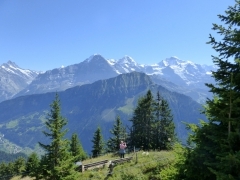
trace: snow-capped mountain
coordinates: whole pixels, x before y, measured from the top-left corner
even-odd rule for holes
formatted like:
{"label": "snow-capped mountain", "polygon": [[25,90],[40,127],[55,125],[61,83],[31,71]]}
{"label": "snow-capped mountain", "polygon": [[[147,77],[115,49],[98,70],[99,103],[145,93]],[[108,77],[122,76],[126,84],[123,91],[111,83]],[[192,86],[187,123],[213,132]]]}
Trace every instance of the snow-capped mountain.
{"label": "snow-capped mountain", "polygon": [[12,97],[17,93],[23,89],[30,84],[33,79],[38,75],[38,72],[20,68],[14,62],[8,61],[7,63],[3,63],[0,67],[0,101],[3,101],[8,99]]}
{"label": "snow-capped mountain", "polygon": [[203,88],[205,89],[204,83],[211,82],[213,82],[213,79],[211,77],[211,72],[212,70],[216,70],[215,66],[208,66],[204,65],[196,64],[190,61],[185,61],[181,60],[176,57],[172,57],[164,60],[159,63],[158,64],[158,71],[161,71],[162,76],[166,79],[178,85],[188,86],[192,88]]}
{"label": "snow-capped mountain", "polygon": [[147,74],[148,75],[157,75],[161,77],[161,78],[174,83],[181,86],[188,86],[192,88],[205,88],[204,83],[208,82],[212,82],[211,74],[211,70],[216,70],[215,66],[211,66],[196,64],[190,61],[183,61],[176,57],[171,57],[164,60],[163,60],[157,64],[149,65],[142,65],[135,62],[131,57],[127,56],[125,56],[125,57],[119,60],[114,63],[114,60],[111,60],[112,65],[115,69],[115,72],[120,73],[126,73],[134,71],[143,72]]}
{"label": "snow-capped mountain", "polygon": [[107,79],[111,77],[114,77],[119,74],[117,73],[112,65],[105,59],[100,55],[93,55],[88,58],[81,63],[68,66],[62,68],[58,68],[51,70],[49,70],[44,73],[40,74],[34,79],[30,85],[21,91],[15,96],[18,96],[32,94],[36,94],[56,91],[60,91],[79,85],[90,83],[102,79]]}
{"label": "snow-capped mountain", "polygon": [[[71,65],[61,68],[57,68],[38,75],[26,88],[19,92],[16,96],[38,93],[42,93],[54,91],[61,91],[71,87],[88,83],[91,83],[98,80],[107,79],[116,76],[120,74],[127,73],[135,71],[139,72],[143,72],[149,75],[158,83],[170,87],[169,84],[176,84],[169,89],[173,90],[176,89],[185,89],[190,95],[195,91],[194,95],[190,96],[193,97],[197,95],[195,94],[201,91],[201,96],[207,96],[207,92],[206,88],[204,84],[205,83],[213,82],[210,71],[214,70],[214,66],[208,66],[204,65],[196,64],[190,61],[183,61],[176,57],[171,57],[164,60],[156,64],[148,65],[138,64],[132,57],[126,56],[118,60],[112,59],[106,59],[98,54],[96,54],[91,56],[82,62],[78,64]],[[175,85],[176,85],[182,88],[176,88]],[[195,100],[199,98],[197,96]]]}

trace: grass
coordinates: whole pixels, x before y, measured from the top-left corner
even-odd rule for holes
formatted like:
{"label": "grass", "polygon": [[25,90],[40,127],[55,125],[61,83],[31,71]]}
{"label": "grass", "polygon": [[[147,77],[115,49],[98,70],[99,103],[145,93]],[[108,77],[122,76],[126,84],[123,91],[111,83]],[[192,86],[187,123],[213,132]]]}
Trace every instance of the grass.
{"label": "grass", "polygon": [[118,110],[122,111],[124,113],[129,115],[130,114],[133,112],[134,106],[133,104],[134,98],[130,98],[126,100],[126,105],[118,108]]}
{"label": "grass", "polygon": [[[148,154],[142,151],[138,151],[140,152],[127,154],[124,157],[128,157],[132,156],[133,158],[131,162],[127,162],[123,164],[116,165],[113,169],[112,174],[109,174],[109,168],[106,166],[102,168],[92,170],[88,170],[81,173],[81,180],[123,180],[121,179],[128,180],[147,180],[149,179],[160,180],[159,176],[161,169],[167,166],[174,161],[174,157],[173,152],[169,151],[152,151],[148,152]],[[112,154],[107,154],[96,158],[88,159],[81,163],[85,164],[91,163],[103,160],[112,160],[117,159],[120,157]],[[10,180],[33,180],[32,178],[26,177],[22,179],[18,175]]]}
{"label": "grass", "polygon": [[10,121],[10,122],[6,124],[6,128],[8,129],[15,128],[17,125],[18,127],[18,120],[12,120],[14,121]]}
{"label": "grass", "polygon": [[[113,180],[130,179],[128,180],[141,179],[146,180],[150,178],[150,176],[154,175],[154,173],[159,174],[160,169],[162,168],[173,161],[174,159],[172,152],[164,151],[156,152],[152,151],[147,155],[141,151],[140,152],[133,154],[127,154],[126,157],[133,156],[133,161],[129,162],[115,166],[111,175],[108,175],[109,171],[108,167],[105,167],[101,169],[98,169],[86,171],[82,173],[82,178],[80,179],[87,180],[92,180],[96,179],[101,180]],[[85,164],[100,161],[106,159],[110,160],[119,158],[120,157],[115,157],[111,155],[106,155],[101,157],[87,160],[82,163]]]}

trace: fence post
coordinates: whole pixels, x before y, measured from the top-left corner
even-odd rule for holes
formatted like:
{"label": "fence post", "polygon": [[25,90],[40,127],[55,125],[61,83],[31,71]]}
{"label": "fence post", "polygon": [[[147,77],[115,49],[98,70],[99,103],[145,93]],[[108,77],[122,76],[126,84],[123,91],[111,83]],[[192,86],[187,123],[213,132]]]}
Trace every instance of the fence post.
{"label": "fence post", "polygon": [[136,152],[136,163],[138,163],[138,155],[137,157],[138,152]]}

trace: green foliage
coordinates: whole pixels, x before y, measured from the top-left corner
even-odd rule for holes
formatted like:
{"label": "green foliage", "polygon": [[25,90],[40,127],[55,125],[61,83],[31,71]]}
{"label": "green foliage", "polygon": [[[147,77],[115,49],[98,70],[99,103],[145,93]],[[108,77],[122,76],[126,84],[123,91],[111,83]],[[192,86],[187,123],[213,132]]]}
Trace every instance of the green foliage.
{"label": "green foliage", "polygon": [[98,127],[94,134],[92,142],[93,142],[93,147],[91,153],[92,151],[92,156],[95,157],[99,156],[100,155],[104,152],[104,143],[100,127]]}
{"label": "green foliage", "polygon": [[75,160],[74,160],[75,162],[85,160],[87,157],[87,155],[83,148],[81,143],[76,133],[74,133],[71,138],[70,149],[70,151]]}
{"label": "green foliage", "polygon": [[175,130],[175,126],[173,122],[173,117],[170,109],[166,100],[161,97],[159,91],[157,94],[157,100],[155,100],[150,90],[148,90],[147,94],[143,97],[139,99],[138,103],[133,115],[132,120],[131,118],[132,126],[130,136],[130,142],[131,146],[139,147],[143,147],[144,150],[155,149],[159,149],[164,150],[171,149],[173,144],[176,140]]}
{"label": "green foliage", "polygon": [[14,172],[17,174],[20,174],[24,172],[25,170],[25,162],[26,162],[24,158],[22,157],[20,157],[14,161],[14,166],[13,164],[14,168]]}
{"label": "green foliage", "polygon": [[11,179],[14,176],[19,174],[23,174],[25,170],[25,159],[22,157],[18,157],[15,161],[11,162],[5,163],[4,162],[0,163],[0,179],[7,180]]}
{"label": "green foliage", "polygon": [[118,115],[115,121],[115,125],[114,123],[113,129],[110,130],[110,132],[112,135],[112,137],[110,137],[107,143],[108,149],[111,152],[115,152],[119,150],[119,145],[121,140],[127,141],[126,140],[126,130],[122,123],[122,122],[119,116]]}
{"label": "green foliage", "polygon": [[167,101],[160,95],[159,90],[157,93],[157,98],[155,102],[154,103],[154,109],[155,119],[153,131],[155,133],[153,134],[155,138],[153,142],[154,143],[154,147],[157,148],[159,147],[162,150],[168,150],[172,149],[173,146],[172,146],[176,141],[175,126],[173,120],[173,116],[170,109]]}
{"label": "green foliage", "polygon": [[[191,179],[202,180],[215,179],[219,180],[228,179],[240,179],[240,163],[239,159],[240,151],[240,100],[240,64],[239,60],[240,50],[240,33],[239,29],[240,21],[240,1],[236,0],[236,4],[234,6],[230,6],[226,12],[225,10],[226,15],[219,15],[219,19],[226,24],[222,25],[213,24],[213,29],[223,36],[222,41],[217,41],[214,37],[210,35],[210,40],[208,43],[212,45],[215,50],[219,53],[219,57],[213,57],[213,62],[220,68],[211,75],[216,79],[216,84],[206,84],[214,95],[214,99],[207,99],[204,112],[207,116],[209,120],[207,123],[203,123],[199,126],[189,125],[188,127],[194,132],[190,137],[189,142],[193,144],[193,149],[188,149],[185,155],[184,164],[179,168],[178,179]],[[228,58],[234,58],[235,63],[229,62]]]}
{"label": "green foliage", "polygon": [[40,166],[40,161],[37,154],[33,152],[28,158],[26,164],[26,168],[25,170],[26,174],[24,175],[27,175],[31,177],[35,177],[36,180],[38,180],[40,176],[39,167],[40,169],[39,164]]}
{"label": "green foliage", "polygon": [[151,91],[149,90],[145,96],[141,98],[139,98],[137,106],[134,111],[132,119],[130,120],[132,123],[132,130],[130,135],[131,145],[137,147],[142,147],[142,145],[144,149],[152,149],[153,136],[152,135],[153,132],[152,127],[154,121],[153,106],[153,97]]}
{"label": "green foliage", "polygon": [[157,177],[162,180],[173,180],[182,179],[184,178],[179,176],[180,173],[178,172],[183,170],[180,168],[182,168],[184,163],[186,159],[185,158],[186,149],[182,147],[179,143],[176,143],[173,148],[173,152],[172,152],[175,158],[174,157],[174,161],[168,164],[162,168],[160,170]]}
{"label": "green foliage", "polygon": [[63,179],[76,179],[78,178],[78,174],[75,170],[74,158],[73,157],[69,151],[69,142],[66,138],[65,140],[64,137],[67,131],[66,129],[63,130],[64,126],[67,124],[67,120],[62,117],[60,113],[60,102],[58,94],[57,93],[55,99],[52,103],[51,106],[51,110],[49,114],[48,115],[47,120],[45,123],[48,130],[49,131],[44,131],[45,136],[49,137],[51,140],[50,144],[44,145],[46,144],[39,143],[42,148],[46,151],[46,154],[42,157],[40,165],[42,169],[42,176],[46,179],[56,180]]}

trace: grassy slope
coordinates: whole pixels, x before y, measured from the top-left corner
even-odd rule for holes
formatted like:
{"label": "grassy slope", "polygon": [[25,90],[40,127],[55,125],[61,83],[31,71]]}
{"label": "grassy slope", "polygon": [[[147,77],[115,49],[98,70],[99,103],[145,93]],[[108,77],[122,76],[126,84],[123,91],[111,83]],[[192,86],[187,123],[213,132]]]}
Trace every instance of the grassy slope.
{"label": "grassy slope", "polygon": [[[91,179],[115,180],[127,179],[131,180],[138,179],[151,179],[156,175],[158,176],[161,168],[162,168],[174,160],[174,157],[172,152],[163,151],[159,152],[151,152],[147,155],[141,151],[136,154],[127,154],[126,157],[133,156],[133,160],[132,161],[128,163],[120,164],[114,167],[112,175],[108,175],[109,169],[106,167],[102,169],[96,170],[87,171],[83,172],[82,177],[82,179],[86,180]],[[114,157],[111,155],[107,155],[109,156],[104,156],[99,158],[88,160],[86,161],[88,162],[83,162],[83,164],[85,163],[94,162],[106,159],[115,159],[119,157]]]}
{"label": "grassy slope", "polygon": [[[108,174],[109,170],[108,167],[103,167],[105,168],[91,170],[83,172],[81,180],[122,180],[120,179],[129,180],[141,179],[142,180],[153,179],[157,180],[161,178],[160,177],[159,172],[170,163],[174,161],[174,157],[173,152],[169,151],[164,151],[156,152],[152,151],[147,155],[142,151],[140,151],[136,153],[126,154],[125,158],[126,157],[133,156],[133,158],[131,162],[123,163],[125,164],[120,164],[115,166],[111,175]],[[90,159],[83,161],[83,164],[92,163],[90,162],[95,162],[107,159],[108,160],[118,159],[120,157],[110,154],[109,154],[96,158]],[[22,178],[18,177],[15,177],[10,180],[19,180]],[[34,180],[32,179],[27,177],[23,179],[21,180]]]}

